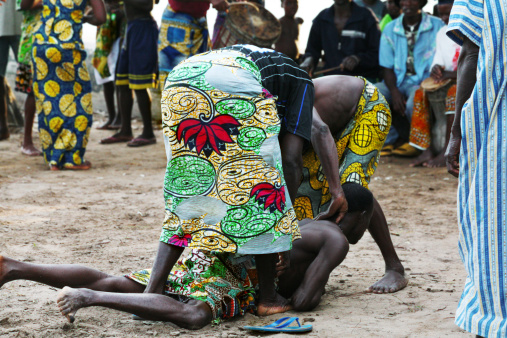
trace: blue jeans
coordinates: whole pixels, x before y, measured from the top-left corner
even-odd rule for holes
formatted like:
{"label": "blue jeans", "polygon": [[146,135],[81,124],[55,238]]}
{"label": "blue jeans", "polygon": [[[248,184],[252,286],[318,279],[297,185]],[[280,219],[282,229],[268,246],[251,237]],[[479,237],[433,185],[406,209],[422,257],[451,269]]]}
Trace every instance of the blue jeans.
{"label": "blue jeans", "polygon": [[[390,130],[386,138],[384,145],[393,145],[399,138],[408,143],[410,132],[410,124],[412,116],[415,92],[419,88],[419,84],[414,84],[411,82],[404,82],[398,88],[400,91],[407,99],[406,103],[405,116],[402,116],[394,112],[391,113],[392,117],[392,122]],[[392,106],[392,97],[388,88],[384,82],[374,84],[384,96],[390,105]]]}

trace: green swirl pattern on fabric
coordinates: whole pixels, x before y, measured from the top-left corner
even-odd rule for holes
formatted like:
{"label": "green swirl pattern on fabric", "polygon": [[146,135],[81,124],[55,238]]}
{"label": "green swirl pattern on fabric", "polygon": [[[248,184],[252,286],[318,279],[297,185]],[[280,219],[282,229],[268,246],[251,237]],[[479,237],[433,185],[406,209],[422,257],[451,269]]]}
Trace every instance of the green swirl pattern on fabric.
{"label": "green swirl pattern on fabric", "polygon": [[177,81],[186,80],[201,75],[205,74],[208,69],[211,68],[212,64],[208,62],[191,62],[183,64],[182,66],[177,67],[172,71],[169,74],[166,81]]}
{"label": "green swirl pattern on fabric", "polygon": [[253,102],[240,99],[226,99],[217,103],[215,107],[218,112],[222,114],[227,114],[232,116],[237,119],[245,119],[253,115],[256,111],[256,107]]}
{"label": "green swirl pattern on fabric", "polygon": [[235,239],[235,242],[239,245],[249,241],[250,239],[268,231],[275,226],[276,222],[283,215],[278,211],[271,213],[265,210],[252,199],[249,202],[241,206],[235,207],[229,209],[226,216],[221,223],[221,228],[224,234]]}
{"label": "green swirl pattern on fabric", "polygon": [[187,82],[192,86],[198,88],[205,91],[213,90],[215,89],[212,85],[207,82],[204,75],[200,75],[200,76],[191,79]]}
{"label": "green swirl pattern on fabric", "polygon": [[261,84],[261,75],[259,70],[256,64],[246,58],[240,57],[238,57],[234,60],[237,62],[248,71],[252,73]]}
{"label": "green swirl pattern on fabric", "polygon": [[266,138],[266,133],[262,129],[255,127],[245,127],[240,130],[240,133],[237,140],[238,144],[242,149],[247,150],[257,150],[262,144]]}
{"label": "green swirl pattern on fabric", "polygon": [[267,127],[265,131],[266,131],[267,134],[278,134],[280,133],[280,129],[281,129],[279,125],[275,125],[277,126],[271,126]]}
{"label": "green swirl pattern on fabric", "polygon": [[211,163],[202,158],[194,156],[181,156],[172,159],[168,164],[166,174],[164,185],[165,189],[164,190],[165,193],[180,197],[188,197],[205,194],[211,190],[215,183],[215,171]]}

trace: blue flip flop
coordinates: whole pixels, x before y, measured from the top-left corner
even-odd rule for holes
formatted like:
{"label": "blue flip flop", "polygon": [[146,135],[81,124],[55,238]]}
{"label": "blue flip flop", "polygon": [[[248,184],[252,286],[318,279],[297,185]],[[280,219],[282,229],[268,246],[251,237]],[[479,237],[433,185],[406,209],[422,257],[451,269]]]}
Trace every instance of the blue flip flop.
{"label": "blue flip flop", "polygon": [[[300,325],[298,317],[284,317],[279,319],[271,324],[264,326],[245,326],[242,328],[249,330],[265,332],[271,332],[296,333],[309,332],[313,329],[313,325]],[[288,326],[294,323],[295,321],[298,326]]]}

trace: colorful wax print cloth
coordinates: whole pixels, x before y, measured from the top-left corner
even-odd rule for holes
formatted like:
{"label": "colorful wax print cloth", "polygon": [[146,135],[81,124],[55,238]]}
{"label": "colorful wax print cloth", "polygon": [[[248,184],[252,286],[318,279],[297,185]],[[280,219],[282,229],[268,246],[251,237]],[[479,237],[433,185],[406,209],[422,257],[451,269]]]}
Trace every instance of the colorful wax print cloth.
{"label": "colorful wax print cloth", "polygon": [[455,0],[450,17],[448,35],[461,45],[465,36],[479,47],[479,52],[476,75],[477,81],[470,97],[463,107],[461,118],[462,143],[459,162],[460,166],[457,207],[460,232],[459,237],[459,249],[467,274],[463,292],[456,313],[456,324],[471,333],[485,337],[507,337],[507,249],[507,206],[506,202],[507,180],[507,124],[505,120],[507,111],[507,72],[506,65],[507,41],[507,0]]}
{"label": "colorful wax print cloth", "polygon": [[111,52],[114,43],[119,37],[120,28],[116,19],[116,15],[112,15],[108,11],[106,18],[106,22],[97,28],[96,41],[96,46],[92,60],[92,64],[102,78],[107,78],[114,74],[114,68],[112,71],[109,66],[108,57]]}
{"label": "colorful wax print cloth", "polygon": [[[190,14],[174,11],[169,4],[164,11],[158,41],[158,55],[161,87],[164,88],[165,79],[170,71],[183,60],[191,56],[205,52],[209,49],[209,36],[206,17],[195,17]],[[197,3],[194,4],[189,3],[184,6],[203,6],[204,3]]]}
{"label": "colorful wax print cloth", "polygon": [[[356,114],[339,135],[335,135],[336,144],[340,166],[339,170],[341,184],[350,183],[357,183],[367,188],[371,177],[376,169],[382,148],[391,124],[391,114],[388,103],[375,86],[363,78],[365,84],[357,106]],[[295,212],[299,220],[316,217],[319,213],[327,210],[331,197],[327,180],[323,173],[321,164],[316,153],[310,145],[303,153],[303,179],[300,185],[294,205]]]}
{"label": "colorful wax print cloth", "polygon": [[174,245],[212,251],[246,254],[263,254],[287,251],[292,248],[292,241],[300,237],[299,229],[284,180],[278,136],[281,124],[275,105],[275,99],[261,86],[260,73],[257,67],[246,55],[236,51],[219,50],[197,55],[184,61],[169,74],[162,97],[163,130],[167,140],[166,145],[169,156],[164,185],[166,205],[166,215],[160,241]]}
{"label": "colorful wax print cloth", "polygon": [[428,149],[431,145],[432,123],[435,119],[431,116],[440,115],[436,117],[449,114],[454,114],[455,108],[456,85],[452,83],[433,92],[425,92],[421,87],[415,92],[413,112],[412,116],[409,143],[416,148],[422,150]]}
{"label": "colorful wax print cloth", "polygon": [[[185,301],[185,297],[205,302],[209,305],[212,311],[214,322],[217,323],[221,320],[243,315],[248,312],[252,313],[256,312],[255,297],[255,288],[254,281],[249,277],[250,261],[243,258],[236,258],[229,254],[214,253],[197,250],[192,250],[186,258],[179,261],[173,268],[167,280],[165,290],[166,294],[180,296],[179,300]],[[126,277],[143,285],[148,285],[152,270],[142,270],[130,273]]]}
{"label": "colorful wax print cloth", "polygon": [[18,67],[16,71],[15,86],[15,90],[19,92],[22,92],[28,94],[32,92],[32,74],[31,65],[27,65],[22,63],[18,63]]}
{"label": "colorful wax print cloth", "polygon": [[120,53],[116,71],[116,85],[127,85],[132,89],[141,89],[154,88],[157,86],[158,72],[158,66],[157,45],[158,31],[157,24],[153,18],[143,18],[134,20],[128,22],[126,34]]}
{"label": "colorful wax print cloth", "polygon": [[[33,40],[33,36],[38,23],[41,19],[41,9],[34,10],[25,10],[21,11],[23,15],[23,21],[21,25],[21,35],[19,48],[18,55],[18,63],[26,65],[31,65],[31,52]],[[21,0],[16,0],[16,6],[17,10],[20,10]]]}
{"label": "colorful wax print cloth", "polygon": [[85,63],[86,55],[81,38],[82,18],[87,2],[80,0],[43,0],[42,18],[38,25],[32,50],[33,78],[33,89],[36,100],[36,109],[38,116],[39,133],[45,160],[49,164],[61,167],[78,165],[82,164],[92,122],[92,102],[90,77]]}

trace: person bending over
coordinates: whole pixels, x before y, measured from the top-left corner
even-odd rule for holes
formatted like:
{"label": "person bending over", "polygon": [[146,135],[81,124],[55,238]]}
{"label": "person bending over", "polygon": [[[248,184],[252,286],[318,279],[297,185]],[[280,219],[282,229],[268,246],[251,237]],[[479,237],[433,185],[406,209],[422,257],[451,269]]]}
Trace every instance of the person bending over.
{"label": "person bending over", "polygon": [[[187,329],[199,329],[208,324],[243,314],[248,311],[254,312],[256,306],[254,285],[256,271],[252,256],[243,256],[236,259],[233,254],[213,253],[197,250],[193,250],[187,257],[174,267],[165,285],[165,295],[143,293],[150,277],[150,270],[143,270],[123,276],[114,276],[85,266],[64,264],[52,265],[25,263],[0,255],[0,286],[15,280],[30,280],[62,289],[57,296],[57,303],[61,313],[67,317],[70,322],[74,321],[76,312],[83,307],[100,306],[134,314],[148,320],[168,321]],[[309,311],[316,307],[320,301],[331,272],[343,261],[349,249],[349,243],[354,244],[362,237],[372,214],[373,204],[373,196],[368,190],[357,184],[346,184],[343,188],[349,202],[350,211],[338,225],[328,221],[313,221],[308,219],[301,222],[303,238],[295,242],[291,254],[292,264],[279,277],[278,292],[290,300],[290,308],[297,311]]]}
{"label": "person bending over", "polygon": [[164,185],[166,213],[158,251],[147,293],[162,293],[165,280],[185,247],[203,250],[255,255],[259,266],[260,299],[258,314],[265,315],[286,311],[287,301],[275,291],[274,283],[278,253],[285,253],[291,249],[293,241],[301,236],[291,201],[295,199],[301,175],[303,140],[310,140],[314,90],[312,80],[290,58],[278,52],[249,45],[236,45],[190,57],[179,64],[168,75],[162,97],[162,114],[164,137],[168,159]]}
{"label": "person bending over", "polygon": [[[314,80],[315,92],[311,145],[306,147],[303,154],[303,176],[294,205],[298,219],[310,218],[329,219],[338,222],[350,209],[342,192],[341,184],[356,183],[366,188],[377,166],[379,155],[391,123],[391,114],[387,102],[374,85],[362,78],[346,76],[327,76]],[[407,283],[404,273],[404,268],[397,255],[391,240],[386,220],[380,205],[374,200],[374,217],[367,228],[376,242],[384,258],[386,266],[385,276],[368,289],[373,292],[378,293],[395,292],[405,287]]]}

